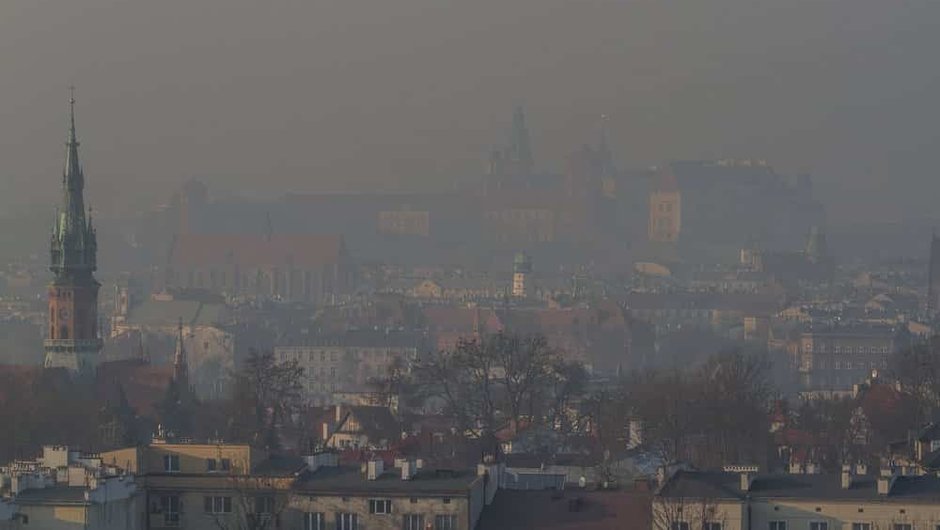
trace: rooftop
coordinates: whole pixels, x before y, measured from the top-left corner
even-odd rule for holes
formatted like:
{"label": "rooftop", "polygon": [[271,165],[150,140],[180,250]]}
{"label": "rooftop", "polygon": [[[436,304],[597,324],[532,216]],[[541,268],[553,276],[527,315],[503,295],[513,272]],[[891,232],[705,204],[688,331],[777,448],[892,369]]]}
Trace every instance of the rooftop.
{"label": "rooftop", "polygon": [[477,480],[483,480],[471,470],[462,471],[420,470],[412,480],[402,480],[399,469],[388,470],[375,480],[368,480],[358,467],[322,467],[313,472],[305,473],[294,488],[299,492],[313,494],[382,494],[394,496],[413,496],[418,495],[431,496],[466,495]]}
{"label": "rooftop", "polygon": [[87,502],[85,496],[87,488],[83,487],[57,486],[52,487],[28,489],[21,492],[15,497],[18,504],[84,504]]}
{"label": "rooftop", "polygon": [[[651,523],[650,498],[647,493],[628,491],[588,491],[584,490],[546,491],[521,491],[499,490],[493,503],[484,510],[477,530],[527,530],[535,528],[545,530],[611,530],[625,528],[649,528]],[[527,509],[518,509],[523,505]]]}
{"label": "rooftop", "polygon": [[[777,498],[837,501],[877,500],[888,502],[940,502],[940,476],[900,476],[896,478],[889,495],[880,495],[877,490],[877,475],[854,476],[850,488],[843,490],[839,474],[773,474],[769,475],[757,475],[748,493],[752,499],[768,499]],[[727,499],[743,499],[744,493],[740,488],[740,477],[738,473],[717,472],[679,471],[660,491],[660,495],[668,497],[681,497]]]}

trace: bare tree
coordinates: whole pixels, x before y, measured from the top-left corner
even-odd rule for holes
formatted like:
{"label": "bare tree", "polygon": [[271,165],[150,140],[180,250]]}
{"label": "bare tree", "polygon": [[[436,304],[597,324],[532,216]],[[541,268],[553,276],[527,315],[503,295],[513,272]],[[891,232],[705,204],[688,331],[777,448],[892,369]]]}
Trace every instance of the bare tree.
{"label": "bare tree", "polygon": [[496,371],[497,365],[497,357],[494,353],[493,344],[490,340],[460,339],[452,352],[439,351],[430,355],[419,367],[421,383],[427,396],[440,398],[444,401],[447,411],[451,413],[460,428],[479,437],[490,435],[495,431],[496,425],[498,375]]}
{"label": "bare tree", "polygon": [[[215,526],[220,530],[268,530],[279,528],[282,514],[289,506],[289,493],[293,478],[252,474],[251,471],[234,464],[226,477],[225,495],[205,497],[205,512],[211,515]],[[221,450],[218,457],[221,461]]]}
{"label": "bare tree", "polygon": [[236,375],[235,392],[233,400],[233,433],[236,439],[249,439],[262,441],[270,449],[276,449],[279,444],[277,430],[280,423],[290,419],[291,415],[301,406],[303,386],[302,381],[303,369],[293,360],[283,363],[277,363],[272,352],[260,353],[254,350],[247,360],[243,369]]}
{"label": "bare tree", "polygon": [[701,498],[677,497],[656,495],[652,504],[652,524],[653,530],[710,530],[711,525],[717,525],[717,528],[724,528],[726,518],[716,499],[707,497]]}

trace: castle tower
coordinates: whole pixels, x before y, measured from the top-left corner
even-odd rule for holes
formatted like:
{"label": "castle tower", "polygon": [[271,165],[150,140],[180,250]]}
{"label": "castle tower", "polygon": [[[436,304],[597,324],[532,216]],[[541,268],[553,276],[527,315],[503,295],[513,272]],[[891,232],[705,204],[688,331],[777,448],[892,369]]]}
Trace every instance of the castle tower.
{"label": "castle tower", "polygon": [[651,242],[674,242],[678,240],[681,228],[681,195],[676,178],[671,169],[667,166],[660,174],[656,185],[650,196],[650,211],[648,237]]}
{"label": "castle tower", "polygon": [[811,227],[804,252],[809,259],[814,263],[820,262],[828,258],[828,246],[825,233],[817,224]]}
{"label": "castle tower", "polygon": [[97,242],[90,214],[86,217],[83,198],[84,176],[79,160],[74,114],[74,97],[70,97],[70,117],[64,173],[62,205],[57,212],[50,243],[50,271],[55,275],[48,288],[48,338],[44,341],[45,357],[44,366],[48,368],[65,367],[70,373],[82,376],[94,375],[102,345],[98,328],[98,293],[100,285],[95,278]]}
{"label": "castle tower", "polygon": [[531,284],[529,277],[532,271],[532,265],[530,257],[525,252],[520,252],[515,255],[513,263],[513,277],[512,296],[516,298],[524,298],[529,295],[531,288]]}
{"label": "castle tower", "polygon": [[940,238],[934,233],[931,238],[930,253],[928,271],[928,286],[926,308],[928,313],[932,316],[936,314],[940,309]]}

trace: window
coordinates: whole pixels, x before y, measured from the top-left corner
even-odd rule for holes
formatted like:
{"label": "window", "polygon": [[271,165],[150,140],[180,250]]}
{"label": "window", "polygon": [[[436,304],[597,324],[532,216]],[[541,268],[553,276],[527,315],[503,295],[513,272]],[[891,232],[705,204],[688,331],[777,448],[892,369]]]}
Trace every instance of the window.
{"label": "window", "polygon": [[169,472],[179,472],[180,470],[179,455],[164,455],[163,458],[164,471]]}
{"label": "window", "polygon": [[383,499],[369,499],[369,513],[374,514],[391,514],[391,500]]}
{"label": "window", "polygon": [[910,523],[896,523],[892,526],[894,530],[912,530],[913,528],[912,524]]}
{"label": "window", "polygon": [[852,523],[851,530],[871,530],[871,524],[869,523]]}
{"label": "window", "polygon": [[718,522],[705,522],[703,525],[703,530],[722,530],[722,523]]}
{"label": "window", "polygon": [[403,517],[403,530],[425,530],[424,525],[424,516],[421,514],[405,514]]}
{"label": "window", "polygon": [[811,522],[810,525],[810,530],[829,530],[829,523],[827,522]]}
{"label": "window", "polygon": [[206,467],[207,471],[211,472],[216,471],[217,467],[217,461],[214,459],[206,459]]}
{"label": "window", "polygon": [[446,504],[450,504],[451,500],[450,498],[443,498],[443,503]]}
{"label": "window", "polygon": [[232,512],[232,508],[231,497],[225,496],[204,496],[204,509],[205,513],[214,514],[226,514]]}
{"label": "window", "polygon": [[226,471],[230,470],[231,468],[231,460],[227,458],[222,458],[220,461],[220,466],[221,470]]}
{"label": "window", "polygon": [[353,513],[336,513],[336,526],[335,530],[358,530],[358,515]]}
{"label": "window", "polygon": [[434,530],[457,530],[457,515],[435,515],[435,523]]}
{"label": "window", "polygon": [[264,514],[269,515],[275,513],[275,498],[272,496],[260,496],[255,498],[255,512],[258,514]]}
{"label": "window", "polygon": [[304,530],[326,530],[326,522],[324,513],[315,512],[304,513]]}
{"label": "window", "polygon": [[769,530],[787,530],[787,521],[770,521],[768,525]]}
{"label": "window", "polygon": [[690,526],[688,522],[674,522],[671,526],[671,530],[690,530]]}
{"label": "window", "polygon": [[172,495],[166,495],[161,497],[160,501],[161,505],[161,511],[163,512],[164,526],[172,527],[179,526],[180,522],[180,500],[178,496]]}

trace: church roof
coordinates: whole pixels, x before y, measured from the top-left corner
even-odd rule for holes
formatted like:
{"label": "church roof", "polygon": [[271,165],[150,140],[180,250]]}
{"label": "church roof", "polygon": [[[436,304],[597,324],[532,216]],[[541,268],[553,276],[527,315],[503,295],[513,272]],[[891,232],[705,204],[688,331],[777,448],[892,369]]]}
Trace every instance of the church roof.
{"label": "church roof", "polygon": [[269,236],[240,234],[187,234],[179,237],[174,246],[170,262],[175,266],[192,267],[202,267],[221,266],[229,264],[244,267],[292,266],[298,268],[310,268],[336,264],[344,260],[346,256],[346,249],[342,236],[332,235],[288,234],[278,234]]}

